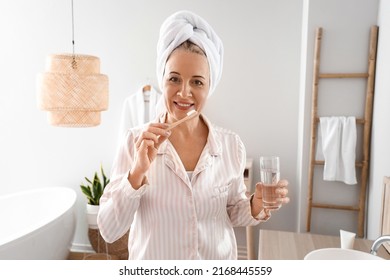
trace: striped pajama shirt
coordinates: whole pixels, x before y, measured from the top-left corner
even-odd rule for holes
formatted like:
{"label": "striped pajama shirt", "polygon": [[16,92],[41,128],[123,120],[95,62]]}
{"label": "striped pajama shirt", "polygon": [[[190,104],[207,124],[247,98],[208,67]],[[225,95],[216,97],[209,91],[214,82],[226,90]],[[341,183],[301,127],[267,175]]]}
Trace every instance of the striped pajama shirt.
{"label": "striped pajama shirt", "polygon": [[190,178],[173,146],[168,140],[160,145],[157,156],[151,165],[147,175],[147,183],[137,190],[133,189],[127,178],[134,160],[135,151],[134,146],[134,140],[141,128],[130,129],[119,150],[111,171],[111,183],[106,187],[100,202],[100,208],[98,218],[98,223],[101,234],[107,242],[112,242],[118,239],[130,229],[128,246],[129,252],[129,259],[237,259],[237,247],[233,226],[241,226],[256,225],[261,222],[252,217],[243,176],[246,160],[245,148],[239,137],[231,131],[213,125],[202,115],[209,129],[208,139],[197,165]]}

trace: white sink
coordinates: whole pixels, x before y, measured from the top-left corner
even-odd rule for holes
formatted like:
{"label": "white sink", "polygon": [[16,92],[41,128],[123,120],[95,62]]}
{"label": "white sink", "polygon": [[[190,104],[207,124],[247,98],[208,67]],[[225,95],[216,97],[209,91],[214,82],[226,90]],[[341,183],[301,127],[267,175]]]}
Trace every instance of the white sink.
{"label": "white sink", "polygon": [[384,260],[383,258],[364,252],[356,250],[336,248],[322,248],[324,249],[320,249],[309,252],[304,258],[304,260]]}

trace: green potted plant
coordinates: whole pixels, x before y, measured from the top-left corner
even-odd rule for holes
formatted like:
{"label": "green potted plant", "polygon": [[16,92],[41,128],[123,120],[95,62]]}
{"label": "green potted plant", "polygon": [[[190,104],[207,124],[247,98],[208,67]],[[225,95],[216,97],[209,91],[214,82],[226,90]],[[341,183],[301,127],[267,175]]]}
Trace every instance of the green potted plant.
{"label": "green potted plant", "polygon": [[88,179],[90,178],[84,177],[87,182],[85,185],[84,183],[80,185],[82,193],[86,196],[87,200],[87,217],[88,223],[90,228],[97,229],[97,216],[99,209],[100,199],[106,186],[107,186],[110,181],[105,174],[101,164],[100,169],[101,177],[99,177],[98,172],[95,172],[93,179]]}
{"label": "green potted plant", "polygon": [[86,183],[82,183],[80,186],[82,193],[87,197],[87,207],[88,235],[91,245],[97,254],[92,254],[88,256],[88,259],[97,259],[100,255],[104,258],[119,259],[128,259],[128,248],[127,250],[128,236],[129,232],[116,241],[110,244],[106,243],[100,234],[97,223],[97,215],[99,210],[100,200],[105,188],[110,182],[105,173],[101,164],[100,169],[101,176],[100,177],[96,171],[92,179],[85,177]]}

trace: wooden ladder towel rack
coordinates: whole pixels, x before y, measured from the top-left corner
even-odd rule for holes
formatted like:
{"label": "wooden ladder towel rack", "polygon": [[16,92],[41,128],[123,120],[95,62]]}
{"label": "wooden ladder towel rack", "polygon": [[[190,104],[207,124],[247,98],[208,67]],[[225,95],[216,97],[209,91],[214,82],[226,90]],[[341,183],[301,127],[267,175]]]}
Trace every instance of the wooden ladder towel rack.
{"label": "wooden ladder towel rack", "polygon": [[[376,57],[378,30],[378,26],[371,26],[368,60],[368,69],[367,73],[320,73],[320,55],[322,35],[322,27],[317,28],[316,33],[313,74],[312,95],[311,129],[310,152],[310,157],[308,185],[308,198],[307,221],[306,228],[309,233],[311,229],[311,222],[312,208],[334,209],[354,211],[358,211],[358,237],[364,237],[364,229],[366,194],[368,177],[369,159],[370,143],[373,105],[374,85]],[[362,160],[356,163],[356,167],[361,168],[359,199],[357,205],[339,205],[313,202],[313,184],[314,170],[315,166],[320,166],[324,165],[324,161],[316,160],[315,156],[317,137],[318,124],[320,119],[318,115],[318,88],[320,79],[335,79],[353,78],[367,79],[365,98],[364,119],[357,118],[356,123],[363,126],[363,138],[362,142],[363,150]]]}

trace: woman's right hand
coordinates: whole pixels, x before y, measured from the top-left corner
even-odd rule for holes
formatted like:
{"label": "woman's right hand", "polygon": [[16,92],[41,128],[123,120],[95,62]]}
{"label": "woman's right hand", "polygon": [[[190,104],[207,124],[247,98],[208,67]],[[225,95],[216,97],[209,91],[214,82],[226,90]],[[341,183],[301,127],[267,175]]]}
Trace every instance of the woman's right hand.
{"label": "woman's right hand", "polygon": [[163,142],[167,140],[170,135],[170,131],[167,129],[169,124],[161,123],[149,123],[145,128],[135,140],[134,142],[135,148],[136,153],[134,163],[129,175],[129,181],[133,188],[137,189],[143,184],[145,175],[149,169],[151,164],[155,158],[159,147]]}

